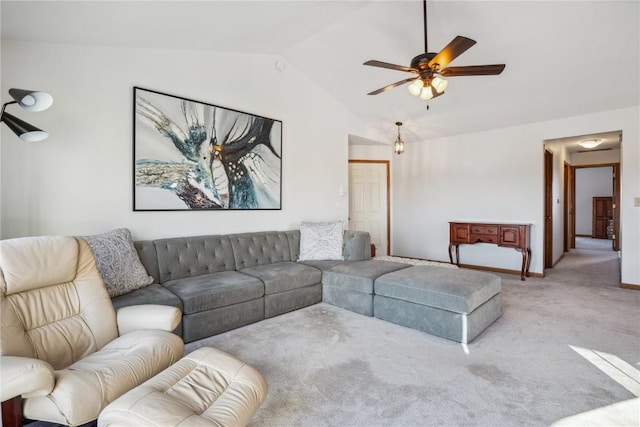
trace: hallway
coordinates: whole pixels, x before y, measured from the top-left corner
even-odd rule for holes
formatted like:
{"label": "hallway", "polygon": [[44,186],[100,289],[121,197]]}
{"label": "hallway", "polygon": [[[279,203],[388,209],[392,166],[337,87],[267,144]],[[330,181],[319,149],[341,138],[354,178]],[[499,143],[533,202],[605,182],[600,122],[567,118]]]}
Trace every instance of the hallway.
{"label": "hallway", "polygon": [[565,253],[563,257],[553,268],[545,270],[545,276],[550,279],[565,282],[575,282],[587,285],[591,285],[620,286],[620,260],[616,251],[611,250],[611,241],[603,239],[580,238],[576,238],[576,249],[571,249],[569,252]]}

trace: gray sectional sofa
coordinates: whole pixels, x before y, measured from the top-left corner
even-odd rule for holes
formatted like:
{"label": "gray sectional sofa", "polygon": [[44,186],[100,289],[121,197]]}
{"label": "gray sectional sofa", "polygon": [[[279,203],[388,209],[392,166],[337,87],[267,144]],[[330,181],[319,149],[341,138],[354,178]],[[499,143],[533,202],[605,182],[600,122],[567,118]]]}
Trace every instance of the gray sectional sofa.
{"label": "gray sectional sofa", "polygon": [[[160,304],[178,307],[183,313],[182,323],[176,331],[188,343],[323,301],[368,316],[375,316],[376,282],[404,269],[419,274],[410,264],[371,259],[369,233],[345,230],[343,249],[344,260],[299,262],[300,230],[173,238],[134,242],[139,257],[147,271],[154,279],[153,284],[112,299],[115,308],[138,304]],[[409,293],[402,290],[405,285],[401,279],[397,285],[401,289],[397,295],[428,295],[418,299],[417,304],[434,306],[425,311],[416,310],[415,318],[395,318],[387,314],[395,308],[405,312],[407,303],[413,306],[416,301],[406,301],[404,297],[386,298],[384,312],[387,320],[457,341],[468,342],[501,315],[499,277],[478,272],[462,275],[452,269],[429,267],[440,271],[438,275],[418,274],[427,277],[438,277],[435,283],[418,279]],[[464,313],[465,309],[475,310],[481,308],[480,322],[471,328],[473,336],[460,333],[463,322],[465,333],[472,313]],[[451,298],[431,298],[427,296],[443,294],[442,277],[450,277],[445,291],[453,294]],[[430,316],[435,322],[455,324],[430,326]],[[471,305],[459,302],[470,298],[474,301]],[[462,287],[450,285],[460,280]]]}

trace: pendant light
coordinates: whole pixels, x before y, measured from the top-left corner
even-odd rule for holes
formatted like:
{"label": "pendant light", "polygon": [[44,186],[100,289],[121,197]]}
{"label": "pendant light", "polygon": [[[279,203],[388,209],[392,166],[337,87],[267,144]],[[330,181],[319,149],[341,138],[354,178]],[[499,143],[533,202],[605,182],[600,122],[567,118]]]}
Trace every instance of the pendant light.
{"label": "pendant light", "polygon": [[399,121],[395,123],[398,128],[398,131],[397,138],[394,145],[394,153],[396,154],[400,154],[404,152],[404,142],[401,138],[400,133],[400,127],[403,123]]}

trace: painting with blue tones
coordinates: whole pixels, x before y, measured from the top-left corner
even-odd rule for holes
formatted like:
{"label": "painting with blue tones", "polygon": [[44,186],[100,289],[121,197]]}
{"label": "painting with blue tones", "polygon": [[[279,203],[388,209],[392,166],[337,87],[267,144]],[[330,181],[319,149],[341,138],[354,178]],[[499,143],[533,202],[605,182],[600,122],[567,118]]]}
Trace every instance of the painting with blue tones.
{"label": "painting with blue tones", "polygon": [[272,119],[137,87],[134,87],[134,211],[163,210],[281,210],[282,140],[282,122]]}

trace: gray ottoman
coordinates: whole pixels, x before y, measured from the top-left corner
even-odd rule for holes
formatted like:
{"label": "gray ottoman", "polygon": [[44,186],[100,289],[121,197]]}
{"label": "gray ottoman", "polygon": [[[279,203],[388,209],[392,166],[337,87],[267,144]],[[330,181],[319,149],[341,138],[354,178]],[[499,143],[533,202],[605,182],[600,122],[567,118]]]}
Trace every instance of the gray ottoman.
{"label": "gray ottoman", "polygon": [[394,262],[374,260],[366,260],[339,264],[323,272],[322,279],[322,297],[324,302],[367,316],[373,316],[373,304],[374,282],[377,278],[387,273],[398,270],[408,268],[408,264]]}
{"label": "gray ottoman", "polygon": [[493,322],[501,316],[501,278],[495,275],[476,271],[429,266],[417,266],[385,274],[376,279],[374,285],[374,317],[463,343],[469,343]]}

